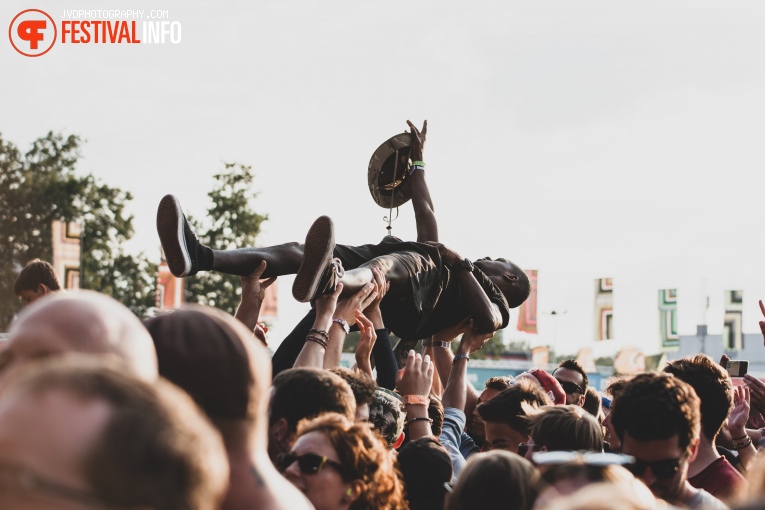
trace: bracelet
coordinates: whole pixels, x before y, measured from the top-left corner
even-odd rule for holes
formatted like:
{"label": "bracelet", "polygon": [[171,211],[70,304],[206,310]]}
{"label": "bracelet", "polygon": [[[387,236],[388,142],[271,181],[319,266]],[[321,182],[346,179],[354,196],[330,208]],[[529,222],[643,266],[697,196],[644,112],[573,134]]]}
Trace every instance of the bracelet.
{"label": "bracelet", "polygon": [[350,328],[348,322],[343,319],[339,318],[337,319],[333,319],[332,323],[336,323],[340,325],[343,329],[345,331],[346,335],[350,333]]}
{"label": "bracelet", "polygon": [[428,396],[422,395],[406,395],[402,397],[402,401],[404,405],[422,405],[429,406],[430,400]]}
{"label": "bracelet", "polygon": [[432,418],[426,417],[416,417],[410,419],[405,422],[405,425],[408,426],[412,423],[419,421],[428,421],[431,426],[433,422]]}
{"label": "bracelet", "polygon": [[746,434],[742,436],[737,438],[732,438],[731,437],[732,441],[737,441],[742,440],[750,436],[747,435],[749,434]]}
{"label": "bracelet", "polygon": [[453,360],[453,364],[462,359],[465,359],[467,362],[470,359],[468,354],[460,354],[456,356],[455,356]]}
{"label": "bracelet", "polygon": [[311,328],[309,331],[309,336],[311,333],[315,333],[323,337],[327,340],[329,339],[329,336],[327,332],[323,330],[320,330],[315,328]]}
{"label": "bracelet", "polygon": [[737,446],[734,443],[734,450],[738,450],[746,448],[752,444],[752,440],[750,438],[748,441],[742,444]]}
{"label": "bracelet", "polygon": [[306,341],[312,341],[320,345],[324,348],[326,349],[328,345],[328,343],[324,340],[320,338],[315,336],[310,335],[306,337]]}
{"label": "bracelet", "polygon": [[447,341],[433,341],[429,342],[423,341],[422,345],[425,347],[438,347],[443,348],[450,349],[451,345],[451,343]]}

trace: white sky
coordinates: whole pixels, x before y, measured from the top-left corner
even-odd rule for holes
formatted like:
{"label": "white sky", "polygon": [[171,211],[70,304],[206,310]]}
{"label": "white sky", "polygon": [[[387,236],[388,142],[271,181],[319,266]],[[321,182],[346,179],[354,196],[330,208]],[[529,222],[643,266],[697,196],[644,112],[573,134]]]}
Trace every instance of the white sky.
{"label": "white sky", "polygon": [[[59,22],[64,9],[166,9],[182,26],[181,45],[60,45],[38,59],[21,57],[6,40],[0,44],[0,132],[22,148],[50,130],[79,134],[87,140],[79,169],[134,193],[135,249],[159,256],[154,220],[156,205],[165,192],[178,194],[186,210],[199,217],[207,207],[207,193],[224,160],[252,164],[259,196],[253,207],[270,216],[260,240],[263,245],[302,239],[313,218],[324,213],[334,218],[338,240],[348,244],[372,242],[384,236],[384,210],[374,204],[365,183],[368,158],[382,141],[405,128],[405,120],[429,120],[428,176],[439,219],[442,241],[468,257],[505,256],[530,269],[539,269],[540,340],[555,340],[567,353],[592,338],[594,277],[615,277],[615,335],[621,340],[655,351],[658,339],[657,288],[678,287],[680,334],[691,334],[703,319],[701,302],[710,295],[709,333],[721,332],[723,290],[745,289],[744,332],[757,332],[757,297],[765,297],[763,270],[763,142],[765,134],[765,6],[761,1],[655,1],[337,2],[65,1],[41,0],[34,4]],[[291,303],[289,277],[279,287],[283,323],[293,323],[306,306]],[[394,235],[414,239],[414,220],[408,203],[394,224]],[[2,30],[29,2],[5,0],[0,5]],[[544,312],[567,310],[554,327]]]}

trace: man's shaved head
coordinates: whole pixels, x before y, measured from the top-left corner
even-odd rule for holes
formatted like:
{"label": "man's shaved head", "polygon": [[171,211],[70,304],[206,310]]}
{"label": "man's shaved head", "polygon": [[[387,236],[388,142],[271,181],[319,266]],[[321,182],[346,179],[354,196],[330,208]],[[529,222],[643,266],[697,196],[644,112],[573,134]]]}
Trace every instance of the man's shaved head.
{"label": "man's shaved head", "polygon": [[122,361],[128,369],[141,378],[150,381],[157,379],[157,360],[151,336],[129,309],[110,297],[91,291],[78,291],[69,293],[57,293],[36,301],[24,310],[10,329],[7,347],[0,354],[0,385],[4,384],[7,377],[20,366],[34,360],[68,352],[114,355]]}

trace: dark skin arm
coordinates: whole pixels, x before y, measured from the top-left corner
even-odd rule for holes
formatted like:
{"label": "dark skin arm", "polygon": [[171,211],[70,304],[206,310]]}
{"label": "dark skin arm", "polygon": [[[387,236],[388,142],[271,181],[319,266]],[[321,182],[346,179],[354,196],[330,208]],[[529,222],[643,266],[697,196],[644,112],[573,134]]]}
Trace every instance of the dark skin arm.
{"label": "dark skin arm", "polygon": [[498,330],[502,323],[502,318],[498,306],[492,303],[475,277],[470,271],[456,269],[463,258],[456,252],[439,243],[429,242],[427,244],[437,247],[443,260],[448,264],[455,268],[460,282],[462,296],[467,306],[469,315],[473,320],[476,333],[489,333]]}
{"label": "dark skin arm", "polygon": [[[424,170],[414,170],[408,178],[410,188],[412,195],[412,202],[414,210],[417,229],[417,242],[438,241],[438,228],[433,205],[427,184]],[[423,152],[427,131],[427,120],[425,120],[421,132],[416,128],[411,121],[407,121],[411,135],[411,144],[410,157],[411,161],[423,161]]]}
{"label": "dark skin arm", "polygon": [[[462,358],[455,363],[452,367],[442,400],[444,407],[456,408],[464,411],[467,402],[466,395],[466,383],[467,359]],[[469,355],[478,350],[483,346],[485,342],[493,336],[491,333],[479,333],[474,330],[472,320],[467,330],[463,335],[457,350],[458,355],[465,354]]]}

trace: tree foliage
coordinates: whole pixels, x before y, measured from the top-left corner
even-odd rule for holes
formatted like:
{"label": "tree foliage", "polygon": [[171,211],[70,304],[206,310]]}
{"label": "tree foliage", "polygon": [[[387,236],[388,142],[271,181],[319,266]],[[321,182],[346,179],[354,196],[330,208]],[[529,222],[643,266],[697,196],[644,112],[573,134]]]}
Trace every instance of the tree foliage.
{"label": "tree foliage", "polygon": [[[223,171],[214,176],[216,183],[214,188],[208,195],[212,202],[205,218],[199,221],[191,217],[189,219],[201,242],[216,250],[227,250],[254,246],[262,222],[268,219],[267,215],[261,215],[252,210],[250,204],[258,194],[251,191],[254,178],[251,166],[235,163],[225,163]],[[211,271],[199,273],[186,279],[186,301],[213,306],[233,315],[240,300],[241,292],[240,278],[236,276]]]}
{"label": "tree foliage", "polygon": [[102,183],[91,175],[80,176],[76,171],[82,140],[76,135],[66,136],[50,132],[45,136],[35,140],[27,153],[22,154],[16,146],[0,137],[0,330],[5,330],[21,305],[14,294],[13,285],[16,277],[27,261],[36,258],[51,261],[53,255],[51,225],[53,220],[76,221],[82,225],[80,281],[81,287],[97,290],[122,302],[140,317],[154,304],[156,266],[150,263],[142,254],[134,257],[125,253],[124,244],[133,234],[132,217],[125,214],[125,206],[133,198],[129,193]]}

